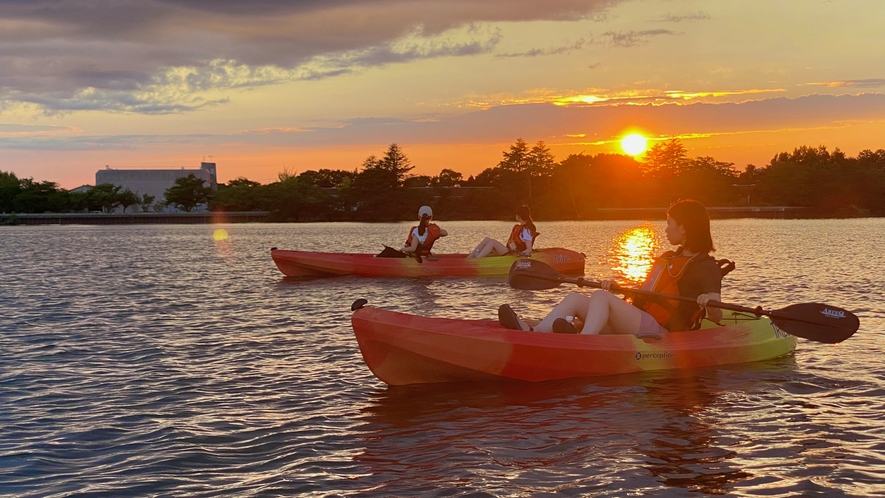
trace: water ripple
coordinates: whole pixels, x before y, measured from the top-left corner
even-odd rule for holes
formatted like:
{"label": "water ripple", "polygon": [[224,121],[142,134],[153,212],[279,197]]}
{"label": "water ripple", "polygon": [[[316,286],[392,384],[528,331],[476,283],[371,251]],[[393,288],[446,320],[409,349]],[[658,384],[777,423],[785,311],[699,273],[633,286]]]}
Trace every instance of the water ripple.
{"label": "water ripple", "polygon": [[[373,252],[400,240],[407,224],[373,224],[368,237],[352,240],[360,224],[228,225],[229,240],[216,242],[210,226],[0,227],[0,461],[0,494],[14,496],[426,496],[623,496],[627,495],[830,496],[885,496],[885,355],[880,340],[885,329],[885,257],[878,251],[885,233],[883,220],[727,220],[712,223],[719,256],[738,261],[738,269],[727,277],[724,298],[731,302],[774,309],[798,302],[824,301],[854,310],[861,318],[861,331],[847,342],[833,346],[802,341],[794,356],[756,364],[710,369],[531,384],[513,383],[385,387],[365,367],[350,328],[350,303],[361,296],[388,309],[455,318],[493,318],[498,304],[509,301],[525,316],[539,318],[574,287],[531,292],[510,289],[503,278],[371,279],[344,277],[304,281],[284,279],[269,260],[269,247]],[[586,253],[588,278],[608,277],[620,270],[612,252],[623,234],[640,226],[660,239],[663,222],[564,222],[543,224],[541,244],[566,246]],[[507,236],[508,222],[451,222],[440,250],[466,253],[485,235]]]}

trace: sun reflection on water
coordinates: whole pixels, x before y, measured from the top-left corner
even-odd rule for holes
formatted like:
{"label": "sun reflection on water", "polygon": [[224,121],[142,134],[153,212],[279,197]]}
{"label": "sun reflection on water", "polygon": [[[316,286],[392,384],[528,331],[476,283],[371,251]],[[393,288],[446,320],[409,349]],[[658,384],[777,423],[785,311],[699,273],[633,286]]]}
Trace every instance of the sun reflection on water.
{"label": "sun reflection on water", "polygon": [[613,269],[619,278],[637,284],[642,282],[650,270],[659,245],[656,231],[650,226],[640,226],[629,230],[615,239],[612,250],[614,259]]}

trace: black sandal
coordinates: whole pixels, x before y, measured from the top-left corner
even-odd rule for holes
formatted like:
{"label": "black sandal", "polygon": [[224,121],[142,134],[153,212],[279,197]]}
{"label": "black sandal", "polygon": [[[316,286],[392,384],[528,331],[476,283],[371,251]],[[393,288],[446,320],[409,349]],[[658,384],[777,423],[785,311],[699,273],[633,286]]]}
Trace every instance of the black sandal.
{"label": "black sandal", "polygon": [[[517,314],[512,309],[508,304],[502,304],[498,310],[498,319],[500,324],[507,329],[516,330],[522,330]],[[533,327],[529,326],[529,331],[533,331]]]}
{"label": "black sandal", "polygon": [[554,333],[577,334],[579,333],[573,324],[562,318],[557,318],[552,325],[552,330]]}

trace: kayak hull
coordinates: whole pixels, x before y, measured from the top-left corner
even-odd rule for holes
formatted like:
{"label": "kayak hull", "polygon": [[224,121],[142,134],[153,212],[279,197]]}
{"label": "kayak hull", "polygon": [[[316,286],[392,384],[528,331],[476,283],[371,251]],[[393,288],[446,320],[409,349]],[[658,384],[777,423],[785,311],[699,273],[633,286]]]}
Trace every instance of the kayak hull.
{"label": "kayak hull", "polygon": [[729,314],[723,321],[724,326],[712,326],[696,331],[672,332],[659,339],[640,339],[630,335],[572,335],[508,330],[492,320],[465,320],[423,317],[363,306],[352,314],[352,326],[364,360],[375,376],[389,385],[474,381],[537,381],[622,374],[631,372],[695,368],[760,361],[791,354],[796,346],[796,338],[780,330],[766,318]]}
{"label": "kayak hull", "polygon": [[[415,258],[380,258],[371,254],[309,252],[272,249],[271,253],[272,259],[283,274],[290,277],[314,277],[344,275],[352,275],[372,277],[473,276],[502,276],[507,275],[512,264],[518,258],[514,256],[500,256],[480,258],[466,258],[466,254],[447,254],[435,255],[425,258],[419,263]],[[584,271],[585,259],[583,254],[563,248],[546,248],[533,251],[531,259],[542,261],[563,274],[582,275]]]}

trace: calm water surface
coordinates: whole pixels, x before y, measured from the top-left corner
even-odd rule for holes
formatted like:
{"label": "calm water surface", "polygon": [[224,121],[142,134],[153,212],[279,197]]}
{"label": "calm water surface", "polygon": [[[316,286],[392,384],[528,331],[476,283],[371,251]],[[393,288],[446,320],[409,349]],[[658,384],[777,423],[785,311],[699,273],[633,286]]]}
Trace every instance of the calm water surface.
{"label": "calm water surface", "polygon": [[[434,316],[490,319],[504,301],[525,316],[539,318],[573,287],[534,292],[510,289],[504,278],[372,279],[344,277],[304,281],[285,280],[270,260],[269,248],[373,253],[401,242],[410,224],[306,224],[0,227],[0,494],[7,496],[545,496],[885,496],[885,232],[885,219],[857,220],[726,220],[712,223],[719,256],[737,261],[737,269],[725,279],[724,301],[774,309],[798,302],[824,302],[854,310],[861,318],[861,331],[841,345],[827,345],[801,340],[796,355],[774,361],[723,368],[543,383],[455,384],[390,388],[373,377],[362,361],[349,323],[351,301],[363,297],[376,306]],[[539,222],[538,246],[565,246],[587,254],[587,276],[638,279],[651,254],[665,250],[662,222]],[[438,252],[468,252],[485,234],[505,238],[512,222],[440,222],[452,235],[436,243]],[[212,237],[221,228],[229,237]]]}

